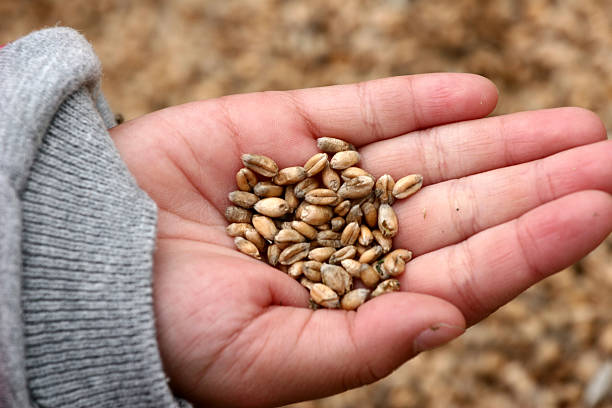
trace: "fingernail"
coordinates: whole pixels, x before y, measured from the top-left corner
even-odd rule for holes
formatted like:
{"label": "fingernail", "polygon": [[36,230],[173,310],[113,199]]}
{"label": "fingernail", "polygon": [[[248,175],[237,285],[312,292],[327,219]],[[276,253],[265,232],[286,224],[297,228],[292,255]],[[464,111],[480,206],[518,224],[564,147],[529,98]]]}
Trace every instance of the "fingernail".
{"label": "fingernail", "polygon": [[413,347],[415,354],[418,354],[419,352],[432,349],[444,344],[464,333],[465,329],[462,327],[445,323],[439,323],[432,325],[417,336],[413,342]]}

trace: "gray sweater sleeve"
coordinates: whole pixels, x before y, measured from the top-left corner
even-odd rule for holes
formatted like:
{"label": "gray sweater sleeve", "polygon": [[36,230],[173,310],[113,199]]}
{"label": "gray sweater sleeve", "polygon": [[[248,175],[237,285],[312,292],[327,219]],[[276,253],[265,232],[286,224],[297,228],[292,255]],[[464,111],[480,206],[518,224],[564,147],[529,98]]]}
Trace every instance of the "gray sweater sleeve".
{"label": "gray sweater sleeve", "polygon": [[0,408],[37,406],[54,407],[168,407],[177,405],[168,387],[156,342],[152,300],[152,255],[155,243],[156,206],[138,186],[117,153],[107,131],[114,121],[99,89],[100,65],[90,45],[79,33],[67,28],[54,28],[35,32],[0,49]]}

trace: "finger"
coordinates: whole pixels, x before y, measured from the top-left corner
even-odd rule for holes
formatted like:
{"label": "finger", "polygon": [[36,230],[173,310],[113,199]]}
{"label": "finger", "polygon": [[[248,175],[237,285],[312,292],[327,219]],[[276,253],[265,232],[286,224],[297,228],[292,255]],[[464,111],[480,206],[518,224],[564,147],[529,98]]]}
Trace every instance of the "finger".
{"label": "finger", "polygon": [[408,248],[416,254],[421,254],[459,242],[474,234],[491,227],[513,219],[538,206],[568,194],[583,190],[596,189],[612,193],[612,141],[604,141],[564,151],[539,160],[448,181],[429,186],[407,200],[398,202],[394,206],[402,226],[395,241],[400,247]]}
{"label": "finger", "polygon": [[462,242],[416,258],[408,264],[401,280],[403,289],[440,297],[456,305],[462,312],[469,324],[475,323],[538,281],[576,262],[603,241],[612,230],[612,195],[599,191],[582,191],[561,198],[538,207],[517,219],[483,231]]}
{"label": "finger", "polygon": [[555,109],[519,113],[476,120],[436,127],[368,145],[361,149],[363,167],[376,175],[388,173],[397,178],[412,173],[423,173],[425,185],[537,159],[574,147],[606,139],[606,131],[600,119],[590,111],[577,108],[561,108]]}
{"label": "finger", "polygon": [[[451,304],[426,295],[403,293],[395,293],[382,296],[365,304],[356,312],[321,310],[314,312],[305,309],[289,308],[276,308],[261,316],[245,329],[227,352],[234,360],[232,368],[243,376],[241,382],[246,386],[240,393],[233,393],[235,400],[231,405],[242,406],[246,400],[253,406],[275,406],[298,400],[318,398],[375,381],[385,376],[419,351],[439,345],[461,334],[464,330],[464,320],[458,310]],[[272,395],[266,391],[271,383],[279,384]]]}

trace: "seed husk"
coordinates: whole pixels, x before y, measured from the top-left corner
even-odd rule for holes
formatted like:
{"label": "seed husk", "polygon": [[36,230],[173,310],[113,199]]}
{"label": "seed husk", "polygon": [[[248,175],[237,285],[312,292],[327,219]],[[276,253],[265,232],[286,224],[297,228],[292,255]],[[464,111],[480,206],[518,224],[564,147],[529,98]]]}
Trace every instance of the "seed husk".
{"label": "seed husk", "polygon": [[339,170],[343,170],[348,168],[354,165],[359,162],[360,156],[358,152],[353,150],[346,151],[342,151],[334,154],[330,161],[330,165],[332,169]]}
{"label": "seed husk", "polygon": [[393,179],[390,175],[386,174],[379,178],[376,182],[375,189],[375,196],[379,199],[380,203],[388,204],[392,204],[394,200],[393,194],[392,194],[395,183]]}
{"label": "seed husk", "polygon": [[304,197],[305,201],[312,204],[321,205],[331,205],[337,200],[338,196],[335,191],[328,189],[318,188],[309,191]]}
{"label": "seed husk", "polygon": [[307,173],[307,177],[311,177],[323,171],[328,164],[328,157],[326,153],[317,153],[310,158],[303,166]]}
{"label": "seed husk", "polygon": [[274,238],[275,243],[279,244],[284,243],[298,243],[303,242],[307,239],[297,231],[292,229],[281,229]]}
{"label": "seed husk", "polygon": [[244,238],[240,237],[236,237],[234,240],[235,245],[239,251],[245,254],[257,259],[262,259],[257,248],[253,243]]}
{"label": "seed husk", "polygon": [[319,187],[319,182],[316,178],[308,177],[298,183],[294,186],[294,193],[299,199],[303,199],[307,192],[308,192]]}
{"label": "seed husk", "polygon": [[380,230],[373,230],[372,234],[377,243],[382,247],[384,253],[386,253],[390,251],[392,247],[392,238],[388,237],[385,237]]}
{"label": "seed husk", "polygon": [[336,250],[334,247],[319,247],[310,250],[308,256],[309,259],[321,262],[323,262],[327,261]]}
{"label": "seed husk", "polygon": [[252,193],[246,191],[242,191],[238,190],[239,191],[234,191],[229,193],[228,197],[231,202],[236,205],[245,208],[251,208],[259,200],[258,196]]}
{"label": "seed husk", "polygon": [[379,259],[381,260],[376,261],[373,265],[374,270],[378,273],[381,280],[385,280],[390,278],[389,274],[386,270],[384,266],[384,259]]}
{"label": "seed husk", "polygon": [[338,231],[342,230],[346,223],[345,219],[342,217],[333,217],[330,222],[332,231],[338,232]]}
{"label": "seed husk", "polygon": [[281,217],[289,212],[289,206],[285,200],[277,197],[272,197],[268,198],[265,198],[259,201],[254,205],[254,209],[259,213],[271,217]]}
{"label": "seed husk", "polygon": [[412,257],[412,252],[408,250],[404,249],[396,249],[385,256],[384,261],[384,268],[389,275],[395,277],[399,276],[403,273],[405,269],[405,265]]}
{"label": "seed husk", "polygon": [[335,153],[348,150],[353,150],[356,148],[352,144],[340,139],[328,137],[322,137],[317,139],[317,147],[322,151],[328,153]]}
{"label": "seed husk", "polygon": [[266,156],[254,154],[242,154],[242,161],[244,166],[256,173],[266,177],[274,177],[278,172],[278,166],[275,161],[270,158]]}
{"label": "seed husk", "polygon": [[340,241],[343,246],[353,245],[359,236],[360,230],[359,224],[356,222],[350,222],[344,229],[340,237]]}
{"label": "seed husk", "polygon": [[316,238],[317,234],[317,230],[315,228],[308,224],[302,221],[292,221],[291,223],[291,227],[298,232],[307,238],[311,240],[317,239]]}
{"label": "seed husk", "polygon": [[406,176],[398,180],[393,188],[392,192],[393,196],[397,199],[403,199],[408,197],[412,195],[418,191],[422,187],[423,181],[422,175],[418,174],[411,174],[413,175]]}
{"label": "seed husk", "polygon": [[371,290],[363,288],[358,289],[354,289],[347,293],[342,297],[341,304],[342,309],[347,310],[355,310],[365,302],[370,294]]}
{"label": "seed husk", "polygon": [[[307,204],[301,205],[296,210],[296,215],[303,221],[311,225],[318,226],[326,223],[331,220],[333,215],[333,211],[330,207],[326,206],[322,206],[311,204],[305,203]],[[299,215],[297,211],[301,209],[299,212]]]}
{"label": "seed husk", "polygon": [[326,264],[322,264],[320,269],[322,282],[333,290],[341,296],[352,288],[352,278],[342,267],[335,265]]}
{"label": "seed husk", "polygon": [[310,249],[310,243],[299,243],[288,246],[284,249],[279,256],[279,262],[284,265],[290,265],[294,263],[307,257]]}
{"label": "seed husk", "polygon": [[256,185],[258,181],[256,176],[254,172],[253,172],[247,168],[241,168],[236,175],[236,183],[239,189],[239,190],[243,191],[250,192],[255,185]]}
{"label": "seed husk", "polygon": [[398,229],[398,222],[397,217],[392,207],[388,204],[381,204],[378,210],[378,227],[379,229],[385,237],[393,237],[397,235]]}
{"label": "seed husk", "polygon": [[345,246],[339,249],[331,255],[328,263],[334,265],[339,263],[343,260],[350,259],[354,258],[356,254],[356,248],[350,244],[349,246]]}
{"label": "seed husk", "polygon": [[240,236],[243,237],[246,230],[252,227],[251,224],[245,223],[230,223],[226,228],[226,232],[229,236],[234,237]]}
{"label": "seed husk", "polygon": [[253,188],[253,192],[260,197],[279,197],[283,195],[283,187],[277,185],[271,182],[267,181],[257,182]]}
{"label": "seed husk", "polygon": [[382,247],[377,245],[368,249],[360,256],[359,261],[359,262],[367,264],[374,262],[377,258],[381,256],[383,253]]}
{"label": "seed husk", "polygon": [[346,222],[348,223],[352,223],[354,222],[358,224],[361,224],[363,213],[360,206],[356,204],[352,206],[350,210],[346,216]]}
{"label": "seed husk", "polygon": [[250,223],[252,214],[249,210],[240,207],[234,206],[227,206],[225,213],[225,218],[231,223]]}
{"label": "seed husk", "polygon": [[351,276],[355,278],[359,278],[360,276],[361,263],[354,259],[343,259],[340,263],[341,263],[341,265]]}
{"label": "seed husk", "polygon": [[323,183],[327,188],[337,192],[340,187],[341,183],[340,177],[328,164],[323,170],[321,178]]}
{"label": "seed husk", "polygon": [[266,244],[263,237],[257,232],[255,228],[251,226],[250,228],[245,231],[245,233],[244,238],[248,240],[254,244],[258,249],[260,253],[264,251],[265,249]]}
{"label": "seed husk", "polygon": [[371,244],[374,239],[373,235],[370,229],[365,225],[361,225],[360,230],[358,241],[360,245],[367,246]]}
{"label": "seed husk", "polygon": [[310,290],[310,296],[315,303],[324,307],[333,309],[340,307],[338,294],[334,290],[323,284],[319,283],[315,283]]}
{"label": "seed husk", "polygon": [[252,218],[252,223],[254,227],[264,238],[270,242],[274,241],[274,238],[278,232],[278,228],[272,219],[266,216],[255,214]]}
{"label": "seed husk", "polygon": [[276,176],[272,180],[275,184],[283,186],[300,182],[306,178],[306,171],[303,167],[299,166],[295,166],[282,169],[278,172]]}
{"label": "seed husk", "polygon": [[303,265],[302,272],[306,278],[313,282],[321,282],[321,268],[323,264],[318,261],[311,260],[309,261],[305,261]]}
{"label": "seed husk", "polygon": [[277,244],[273,244],[268,246],[267,250],[267,254],[268,262],[270,265],[275,266],[278,264],[278,260],[281,252],[281,248]]}
{"label": "seed husk", "polygon": [[288,267],[288,269],[287,274],[291,277],[295,279],[296,279],[302,275],[303,271],[303,269],[304,261],[297,261]]}
{"label": "seed husk", "polygon": [[294,191],[294,187],[295,186],[289,185],[285,187],[285,191],[284,198],[287,203],[289,207],[290,212],[293,212],[297,208],[299,204],[299,200],[295,194]]}
{"label": "seed husk", "polygon": [[371,192],[374,185],[374,181],[371,177],[367,176],[359,176],[349,180],[340,186],[338,190],[338,194],[341,198],[346,199],[353,199],[362,198],[368,196]]}
{"label": "seed husk", "polygon": [[373,228],[377,226],[378,215],[377,214],[377,209],[374,203],[370,202],[365,202],[361,205],[361,209],[366,223],[369,227]]}
{"label": "seed husk", "polygon": [[373,298],[381,295],[387,293],[398,291],[400,290],[400,282],[396,279],[389,279],[380,283],[376,288],[371,294],[372,299]]}
{"label": "seed husk", "polygon": [[371,265],[367,264],[362,264],[360,270],[360,278],[362,282],[366,287],[371,288],[375,287],[378,283],[380,281],[380,277],[378,273],[374,269]]}

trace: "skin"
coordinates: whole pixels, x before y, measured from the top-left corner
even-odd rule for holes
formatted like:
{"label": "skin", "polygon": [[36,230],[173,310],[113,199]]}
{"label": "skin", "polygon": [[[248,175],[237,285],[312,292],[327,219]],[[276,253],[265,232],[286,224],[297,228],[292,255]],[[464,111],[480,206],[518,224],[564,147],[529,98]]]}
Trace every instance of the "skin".
{"label": "skin", "polygon": [[[535,283],[573,263],[595,248],[612,230],[612,145],[600,120],[592,113],[575,107],[536,111],[486,118],[496,105],[497,89],[485,78],[464,74],[429,74],[377,80],[363,83],[304,90],[247,94],[196,102],[161,110],[111,129],[116,146],[138,183],[159,206],[157,248],[154,260],[154,304],[160,353],[173,390],[179,395],[205,406],[269,406],[325,396],[378,380],[420,352],[448,342]],[[298,283],[281,272],[236,251],[225,231],[224,209],[228,205],[227,194],[233,190],[242,152],[261,153],[275,159],[280,167],[300,165],[317,152],[315,139],[324,136],[340,137],[360,148],[363,169],[378,176],[388,172],[396,179],[410,173],[424,174],[424,188],[411,198],[395,203],[401,229],[394,246],[413,250],[415,256],[401,278],[402,292],[381,296],[363,305],[357,312],[306,309],[308,294]]]}

